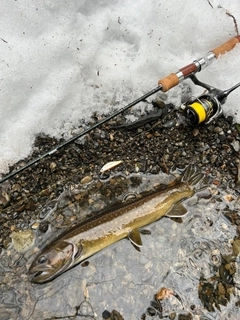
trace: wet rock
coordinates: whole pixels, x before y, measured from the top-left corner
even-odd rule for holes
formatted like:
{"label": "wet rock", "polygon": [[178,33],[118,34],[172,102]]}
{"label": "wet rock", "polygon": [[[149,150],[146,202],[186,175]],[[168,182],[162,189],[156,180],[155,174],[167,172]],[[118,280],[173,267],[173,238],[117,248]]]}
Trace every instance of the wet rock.
{"label": "wet rock", "polygon": [[178,319],[179,320],[192,320],[193,318],[192,314],[188,313],[189,314],[179,314]]}
{"label": "wet rock", "polygon": [[111,314],[108,310],[104,310],[104,312],[102,314],[102,318],[105,320],[110,320]]}
{"label": "wet rock", "polygon": [[160,170],[159,166],[153,166],[151,170],[152,175],[153,174],[157,174]]}
{"label": "wet rock", "polygon": [[123,163],[122,162],[121,160],[116,160],[118,161],[112,161],[107,163],[100,169],[100,173],[103,173],[114,168],[119,165]]}
{"label": "wet rock", "polygon": [[175,127],[177,122],[175,121],[177,120],[172,119],[174,120],[169,120],[165,122],[162,126],[165,128],[170,128]]}
{"label": "wet rock", "polygon": [[51,162],[50,165],[50,169],[53,170],[57,167],[57,164],[55,162]]}
{"label": "wet rock", "polygon": [[39,226],[39,222],[36,222],[30,227],[34,230],[36,230]]}
{"label": "wet rock", "polygon": [[223,129],[219,127],[216,127],[212,130],[216,133],[219,133],[223,131]]}
{"label": "wet rock", "polygon": [[212,155],[210,159],[211,163],[214,164],[218,158],[218,156],[216,155]]}
{"label": "wet rock", "polygon": [[155,298],[158,300],[162,300],[170,297],[173,295],[174,295],[174,293],[171,289],[167,288],[161,288],[161,290],[157,293]]}
{"label": "wet rock", "polygon": [[110,319],[113,320],[124,320],[124,319],[121,315],[117,310],[112,310],[112,311]]}
{"label": "wet rock", "polygon": [[21,185],[17,183],[15,184],[13,184],[12,189],[13,192],[17,191],[18,192],[22,191],[21,190]]}
{"label": "wet rock", "polygon": [[223,142],[228,138],[224,135],[219,135],[219,139],[222,143]]}
{"label": "wet rock", "polygon": [[177,315],[176,312],[171,312],[170,316],[169,314],[169,319],[171,320],[175,320]]}
{"label": "wet rock", "polygon": [[233,245],[233,250],[236,255],[239,255],[240,253],[240,240],[236,239],[238,240],[234,240]]}
{"label": "wet rock", "polygon": [[196,137],[198,136],[200,132],[199,129],[195,128],[194,128],[192,132],[192,134],[195,138]]}
{"label": "wet rock", "polygon": [[27,251],[33,244],[34,240],[34,236],[32,231],[30,230],[25,230],[27,231],[12,232],[11,236],[13,245],[16,251],[21,253]]}
{"label": "wet rock", "polygon": [[102,319],[105,320],[124,320],[124,319],[118,311],[114,310],[113,309],[111,313],[107,310],[105,310],[102,314]]}
{"label": "wet rock", "polygon": [[224,295],[226,291],[222,283],[220,281],[218,284],[218,291],[220,295]]}
{"label": "wet rock", "polygon": [[239,152],[240,148],[240,142],[237,140],[236,140],[231,143],[231,144],[233,148],[236,152]]}
{"label": "wet rock", "polygon": [[4,248],[7,249],[9,246],[11,242],[9,238],[8,238],[4,240],[3,243]]}
{"label": "wet rock", "polygon": [[226,119],[229,124],[232,125],[233,121],[233,116],[228,115]]}
{"label": "wet rock", "polygon": [[85,177],[81,179],[81,184],[86,184],[91,182],[93,178],[91,177],[93,176],[85,176]]}
{"label": "wet rock", "polygon": [[43,233],[44,233],[48,230],[49,224],[49,222],[48,221],[44,221],[40,223],[39,226],[39,231]]}
{"label": "wet rock", "polygon": [[221,259],[221,255],[219,250],[218,249],[214,249],[216,250],[213,250],[210,256],[210,263],[215,266],[217,267],[221,267],[220,266],[222,262]]}
{"label": "wet rock", "polygon": [[5,197],[1,196],[0,197],[0,205],[4,207],[8,202]]}
{"label": "wet rock", "polygon": [[5,206],[10,200],[10,196],[8,192],[4,191],[3,191],[0,199],[1,203]]}

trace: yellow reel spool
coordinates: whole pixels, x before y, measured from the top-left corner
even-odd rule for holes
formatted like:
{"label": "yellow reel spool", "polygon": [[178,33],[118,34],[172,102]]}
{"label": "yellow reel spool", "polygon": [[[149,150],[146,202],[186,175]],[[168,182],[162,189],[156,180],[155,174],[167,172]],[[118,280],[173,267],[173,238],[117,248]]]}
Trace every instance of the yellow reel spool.
{"label": "yellow reel spool", "polygon": [[198,102],[195,102],[189,105],[189,107],[190,107],[195,111],[198,116],[198,124],[204,121],[205,121],[206,117],[206,113],[205,109],[202,104]]}
{"label": "yellow reel spool", "polygon": [[213,103],[212,103],[209,98],[208,100],[204,98],[201,98],[194,100],[191,104],[187,105],[186,111],[189,119],[192,125],[196,125],[205,121],[205,122],[209,120],[213,113]]}

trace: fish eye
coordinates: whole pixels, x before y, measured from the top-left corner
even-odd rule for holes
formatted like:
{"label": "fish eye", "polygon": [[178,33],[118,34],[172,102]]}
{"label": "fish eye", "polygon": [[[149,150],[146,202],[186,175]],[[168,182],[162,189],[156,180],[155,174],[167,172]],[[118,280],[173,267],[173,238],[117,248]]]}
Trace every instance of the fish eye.
{"label": "fish eye", "polygon": [[46,262],[47,260],[48,259],[44,256],[40,256],[38,260],[38,263],[42,264]]}

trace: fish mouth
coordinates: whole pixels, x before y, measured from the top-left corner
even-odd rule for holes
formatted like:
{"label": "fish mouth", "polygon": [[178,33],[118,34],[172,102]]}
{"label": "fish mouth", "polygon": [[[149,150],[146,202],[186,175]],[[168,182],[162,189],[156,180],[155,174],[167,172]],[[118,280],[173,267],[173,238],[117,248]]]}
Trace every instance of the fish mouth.
{"label": "fish mouth", "polygon": [[64,266],[58,270],[54,269],[34,271],[36,272],[32,271],[31,272],[31,282],[36,283],[40,283],[38,284],[45,283],[52,280],[57,277],[57,276],[65,271],[68,267],[69,266]]}
{"label": "fish mouth", "polygon": [[39,271],[35,272],[35,273],[31,275],[31,282],[36,283],[44,283],[49,281],[54,278],[52,277],[54,276],[49,275],[48,272],[44,271]]}
{"label": "fish mouth", "polygon": [[30,275],[30,280],[32,283],[36,283],[40,284],[48,282],[52,280],[69,268],[71,267],[71,260],[68,261],[68,262],[61,266],[57,267],[50,266],[50,265],[39,267],[38,266],[30,268],[29,272],[31,276]]}
{"label": "fish mouth", "polygon": [[44,268],[34,267],[33,268],[29,270],[31,281],[31,282],[36,283],[44,283],[49,281],[55,277],[60,272],[62,268],[56,271],[55,268],[54,268],[50,266],[45,266]]}

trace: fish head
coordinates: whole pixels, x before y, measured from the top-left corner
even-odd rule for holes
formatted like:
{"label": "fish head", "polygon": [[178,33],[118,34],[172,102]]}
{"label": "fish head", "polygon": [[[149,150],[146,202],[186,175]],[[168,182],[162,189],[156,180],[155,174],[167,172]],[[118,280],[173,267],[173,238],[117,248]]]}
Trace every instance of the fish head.
{"label": "fish head", "polygon": [[74,263],[75,257],[81,255],[81,249],[78,249],[76,245],[70,242],[64,241],[59,241],[42,251],[34,260],[31,265],[29,269],[29,273],[31,274],[31,281],[35,283],[44,283],[49,281],[53,279],[71,267]]}

